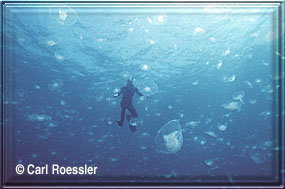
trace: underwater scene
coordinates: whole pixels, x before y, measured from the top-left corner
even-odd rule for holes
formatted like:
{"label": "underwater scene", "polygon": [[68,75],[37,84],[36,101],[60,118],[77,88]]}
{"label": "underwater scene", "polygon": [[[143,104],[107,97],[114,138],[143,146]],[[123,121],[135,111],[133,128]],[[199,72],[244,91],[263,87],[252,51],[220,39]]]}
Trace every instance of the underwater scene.
{"label": "underwater scene", "polygon": [[[278,6],[274,4],[263,5],[183,4],[163,5],[111,4],[7,4],[4,8],[4,109],[7,161],[6,168],[9,176],[16,182],[112,182],[138,182],[241,183],[246,182],[265,183],[274,183],[279,181],[280,151],[280,117],[284,115],[279,100],[284,72],[279,65],[284,58],[284,54],[278,49],[281,37],[278,20]],[[38,166],[55,163],[64,166],[81,166],[85,164],[98,167],[96,176],[59,176],[15,175],[15,166],[20,163],[26,166],[32,163]]]}

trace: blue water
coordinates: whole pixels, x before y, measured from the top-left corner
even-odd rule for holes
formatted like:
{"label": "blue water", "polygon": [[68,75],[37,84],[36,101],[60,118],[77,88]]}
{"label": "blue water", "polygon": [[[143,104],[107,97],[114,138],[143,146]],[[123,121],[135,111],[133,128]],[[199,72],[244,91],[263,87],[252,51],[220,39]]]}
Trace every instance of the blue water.
{"label": "blue water", "polygon": [[[277,111],[279,83],[285,74],[277,68],[278,58],[283,56],[278,49],[278,42],[277,6],[267,7],[221,7],[209,6],[182,8],[143,8],[72,6],[45,5],[41,6],[6,7],[6,83],[7,88],[5,102],[8,139],[7,146],[9,174],[15,175],[14,168],[19,162],[26,166],[31,163],[39,166],[56,163],[65,166],[81,166],[85,164],[98,167],[97,176],[51,177],[43,177],[50,181],[84,181],[88,182],[107,181],[150,181],[225,182],[275,182],[279,180],[278,173],[278,118],[285,113]],[[115,92],[125,85],[127,80],[131,75],[135,78],[134,85],[145,94],[149,95],[148,99],[141,101],[138,96],[134,96],[133,103],[139,115],[137,131],[131,132],[126,121],[121,129],[112,121],[120,119],[120,97],[114,99]],[[160,153],[155,141],[159,130],[171,120],[178,120],[183,138],[182,149],[172,154]],[[34,181],[40,176],[26,176],[27,180]],[[150,92],[143,90],[142,85],[150,86]]]}

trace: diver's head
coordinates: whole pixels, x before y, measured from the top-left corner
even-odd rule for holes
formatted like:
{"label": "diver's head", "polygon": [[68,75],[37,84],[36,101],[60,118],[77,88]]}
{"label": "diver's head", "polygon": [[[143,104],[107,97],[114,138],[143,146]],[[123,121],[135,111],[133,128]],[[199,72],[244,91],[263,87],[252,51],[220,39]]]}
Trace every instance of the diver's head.
{"label": "diver's head", "polygon": [[128,79],[127,84],[128,85],[133,85],[132,80]]}
{"label": "diver's head", "polygon": [[127,86],[132,85],[133,85],[134,78],[131,76],[127,81]]}

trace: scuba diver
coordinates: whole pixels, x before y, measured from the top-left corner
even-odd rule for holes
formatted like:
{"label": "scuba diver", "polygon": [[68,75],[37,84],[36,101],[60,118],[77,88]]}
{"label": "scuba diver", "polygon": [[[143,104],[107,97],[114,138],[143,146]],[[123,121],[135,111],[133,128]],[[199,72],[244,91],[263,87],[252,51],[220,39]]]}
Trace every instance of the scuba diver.
{"label": "scuba diver", "polygon": [[133,85],[133,81],[134,79],[132,77],[128,79],[126,86],[123,86],[117,94],[114,94],[114,97],[117,97],[121,95],[122,93],[122,99],[120,104],[122,109],[121,112],[121,116],[120,121],[116,121],[119,126],[122,126],[124,122],[125,114],[126,110],[128,109],[128,111],[132,114],[128,114],[127,116],[127,120],[129,124],[130,129],[132,132],[136,131],[136,127],[131,125],[130,122],[131,118],[137,118],[138,116],[138,115],[134,107],[133,108],[132,100],[135,93],[139,96],[143,96],[143,94]]}

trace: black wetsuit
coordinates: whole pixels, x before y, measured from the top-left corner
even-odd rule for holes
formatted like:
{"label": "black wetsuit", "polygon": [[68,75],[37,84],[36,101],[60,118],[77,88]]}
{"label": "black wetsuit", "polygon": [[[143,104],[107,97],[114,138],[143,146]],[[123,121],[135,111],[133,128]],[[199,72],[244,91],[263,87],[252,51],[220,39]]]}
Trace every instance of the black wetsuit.
{"label": "black wetsuit", "polygon": [[[139,116],[138,115],[134,107],[133,108],[132,100],[135,93],[140,96],[144,96],[143,95],[133,84],[129,84],[129,82],[126,86],[122,87],[118,95],[119,97],[122,93],[121,107],[122,108],[121,113],[121,118],[119,122],[118,123],[119,126],[122,126],[124,122],[125,114],[127,108],[128,110],[131,114],[128,114],[127,117],[128,122],[129,122],[131,118],[135,118]],[[132,131],[135,131],[136,129],[137,128],[130,125],[129,126]]]}

